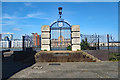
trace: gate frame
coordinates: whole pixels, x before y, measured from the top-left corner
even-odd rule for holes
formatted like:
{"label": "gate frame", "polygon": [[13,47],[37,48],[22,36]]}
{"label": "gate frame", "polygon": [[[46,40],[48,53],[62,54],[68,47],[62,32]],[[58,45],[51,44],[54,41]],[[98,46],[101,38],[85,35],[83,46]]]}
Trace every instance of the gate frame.
{"label": "gate frame", "polygon": [[[70,43],[72,48],[72,37],[71,32],[72,34],[71,30],[71,26],[72,27],[68,22],[63,19],[59,18],[57,21],[53,22],[50,26],[50,50],[52,50],[51,47],[51,40],[52,42],[51,37],[52,34],[51,33],[52,27],[53,25],[58,23],[61,22],[66,24],[70,27],[59,27],[58,24],[56,28],[53,27],[53,30],[60,30],[58,29],[63,28],[64,30],[67,29],[65,30],[70,30]],[[60,35],[61,37],[61,34]]]}

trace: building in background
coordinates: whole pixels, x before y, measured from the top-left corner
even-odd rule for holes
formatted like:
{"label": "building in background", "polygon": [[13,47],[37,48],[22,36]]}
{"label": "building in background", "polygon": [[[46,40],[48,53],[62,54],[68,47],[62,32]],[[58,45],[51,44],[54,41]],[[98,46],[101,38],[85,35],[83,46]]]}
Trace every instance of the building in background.
{"label": "building in background", "polygon": [[12,40],[11,43],[11,48],[22,48],[22,41],[23,43],[22,39],[15,39],[17,40]]}
{"label": "building in background", "polygon": [[5,36],[4,39],[5,41],[9,41],[9,37],[7,36]]}
{"label": "building in background", "polygon": [[[118,42],[114,43],[109,43],[109,46],[115,47],[116,46],[120,46],[120,43],[116,43]],[[99,45],[100,47],[104,46],[107,47],[108,45],[107,41],[106,43],[100,42]],[[90,47],[93,47],[98,46],[98,43],[89,43]]]}
{"label": "building in background", "polygon": [[38,33],[32,33],[32,41],[33,47],[40,47],[41,41],[41,37],[42,36],[38,35]]}
{"label": "building in background", "polygon": [[[13,39],[15,40],[11,40],[11,48],[22,48],[23,46],[23,40],[21,39]],[[28,40],[29,41],[25,40],[24,43],[25,41],[24,47],[30,47],[30,41]]]}
{"label": "building in background", "polygon": [[51,42],[51,47],[57,47],[55,48],[60,47],[64,47],[65,48],[69,46],[70,44],[71,46],[71,40],[69,39],[64,39],[63,35],[62,37],[61,35],[61,40],[60,42],[60,37],[59,35],[58,39],[52,39]]}
{"label": "building in background", "polygon": [[10,41],[1,40],[0,43],[0,48],[10,48],[11,44],[10,46]]}
{"label": "building in background", "polygon": [[10,34],[9,39],[9,40],[13,40],[13,34]]}
{"label": "building in background", "polygon": [[[5,36],[4,39],[0,40],[0,48],[22,48],[23,47],[23,40],[21,39],[13,39],[13,35],[9,36],[11,37]],[[25,40],[24,43],[25,41],[25,46],[24,44],[25,47],[29,47],[30,45],[30,41],[29,40]]]}
{"label": "building in background", "polygon": [[0,34],[0,42],[2,39],[2,34]]}
{"label": "building in background", "polygon": [[[11,42],[10,37],[9,37],[5,35],[10,35],[8,34],[12,35],[14,33],[1,33],[0,36],[0,48],[11,48]],[[2,39],[2,35],[4,35],[6,36]]]}

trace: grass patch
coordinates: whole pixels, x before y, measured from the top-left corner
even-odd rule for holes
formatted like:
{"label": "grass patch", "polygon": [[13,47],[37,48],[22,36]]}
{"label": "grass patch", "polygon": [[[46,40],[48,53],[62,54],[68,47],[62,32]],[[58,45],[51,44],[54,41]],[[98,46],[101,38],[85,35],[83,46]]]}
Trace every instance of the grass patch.
{"label": "grass patch", "polygon": [[71,52],[72,48],[70,45],[66,47],[68,51],[69,49]]}
{"label": "grass patch", "polygon": [[77,51],[82,51],[79,49],[77,49]]}
{"label": "grass patch", "polygon": [[109,56],[109,61],[120,61],[120,53],[110,53]]}
{"label": "grass patch", "polygon": [[44,51],[47,51],[47,49],[44,49]]}

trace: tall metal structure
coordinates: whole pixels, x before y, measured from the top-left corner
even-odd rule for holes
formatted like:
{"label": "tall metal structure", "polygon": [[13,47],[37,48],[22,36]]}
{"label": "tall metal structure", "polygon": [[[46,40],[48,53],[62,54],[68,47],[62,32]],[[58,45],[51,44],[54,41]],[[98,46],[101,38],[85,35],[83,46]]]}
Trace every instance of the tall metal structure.
{"label": "tall metal structure", "polygon": [[71,45],[71,26],[68,22],[61,18],[62,16],[62,7],[60,7],[58,8],[59,12],[59,19],[56,20],[58,21],[53,22],[50,26],[50,30],[51,36],[50,34],[51,38],[51,44],[50,47],[51,45],[51,50],[65,50],[68,45]]}

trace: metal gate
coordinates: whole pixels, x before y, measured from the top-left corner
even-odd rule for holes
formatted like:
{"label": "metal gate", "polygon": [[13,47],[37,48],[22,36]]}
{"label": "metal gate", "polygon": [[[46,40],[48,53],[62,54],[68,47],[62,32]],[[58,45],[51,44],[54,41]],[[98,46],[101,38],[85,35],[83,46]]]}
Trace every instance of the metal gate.
{"label": "metal gate", "polygon": [[[57,21],[53,22],[50,26],[50,30],[51,36],[50,35],[51,39],[50,38],[51,42],[51,46],[50,44],[51,47],[51,50],[67,50],[67,47],[70,46],[71,46],[71,26],[68,22],[61,18],[61,16],[62,12],[61,15],[59,11],[60,17]],[[58,8],[60,11],[61,8],[62,7]]]}
{"label": "metal gate", "polygon": [[70,46],[71,46],[71,27],[68,23],[61,19],[59,19],[50,26],[51,30],[51,50],[67,50],[67,47]]}

